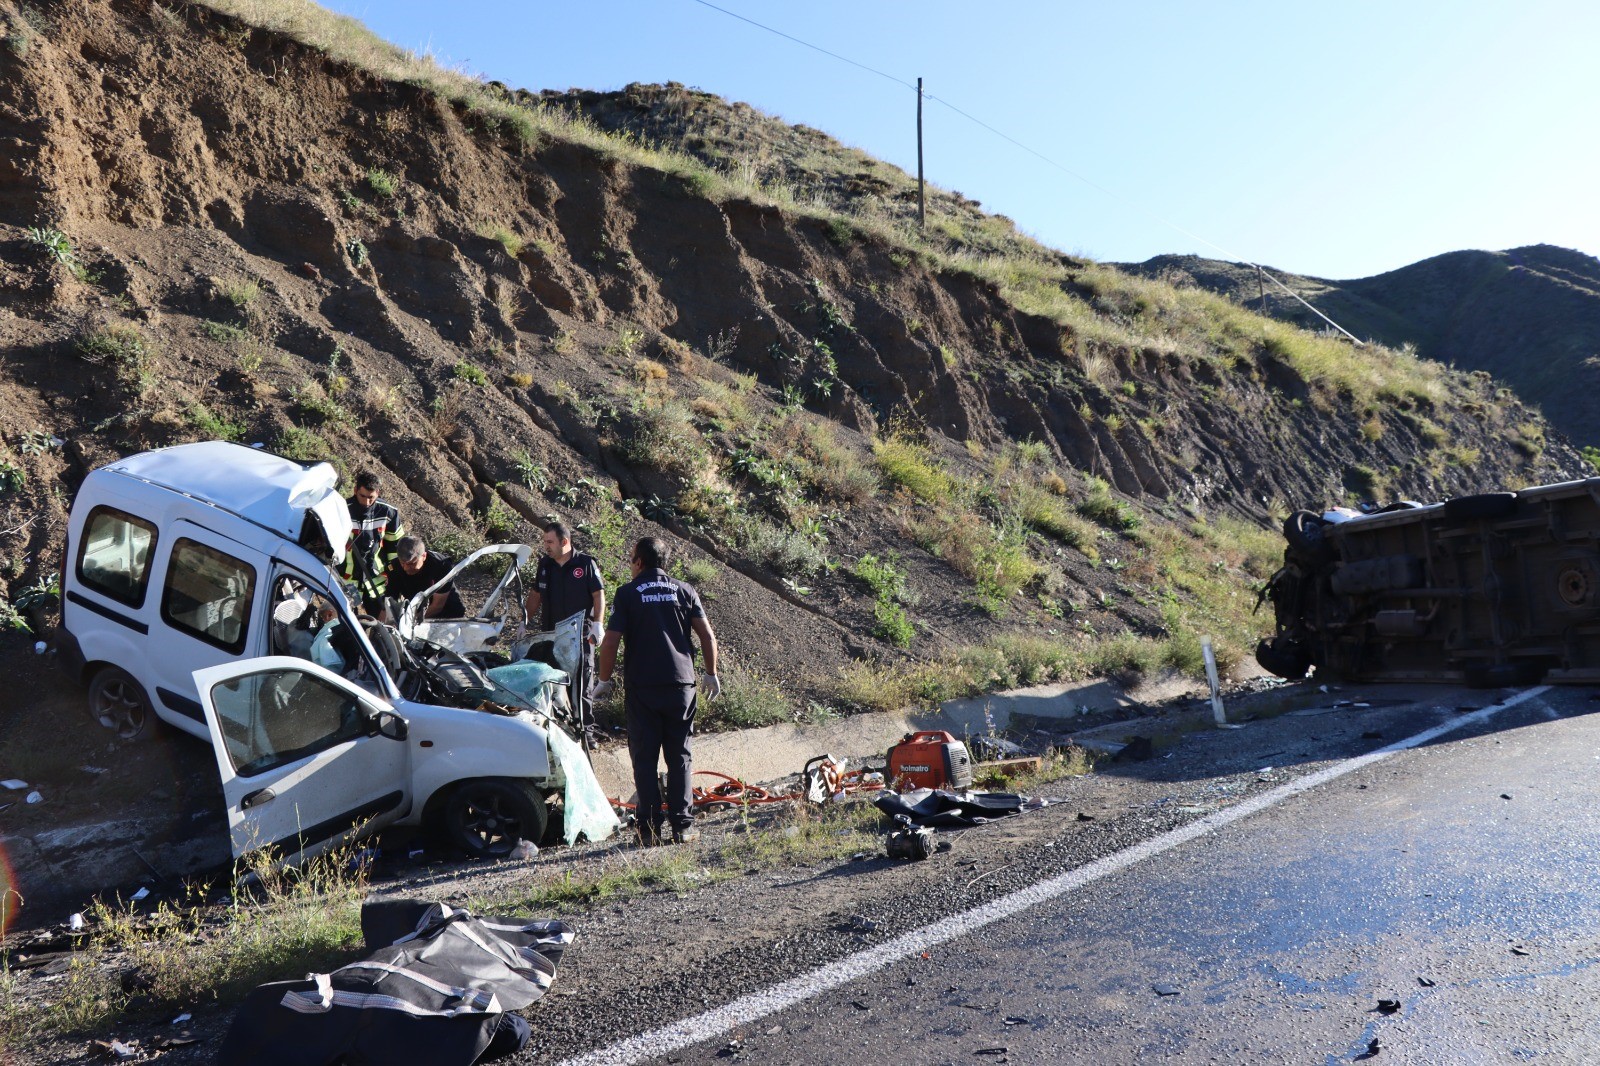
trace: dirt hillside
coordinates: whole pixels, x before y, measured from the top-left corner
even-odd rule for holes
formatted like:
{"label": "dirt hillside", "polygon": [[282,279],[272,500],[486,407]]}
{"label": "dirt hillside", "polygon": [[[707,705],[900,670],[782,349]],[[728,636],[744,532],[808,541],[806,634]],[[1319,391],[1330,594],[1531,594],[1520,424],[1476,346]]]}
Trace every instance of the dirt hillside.
{"label": "dirt hillside", "polygon": [[[1447,253],[1371,277],[1337,281],[1277,273],[1284,283],[1356,334],[1395,347],[1411,344],[1422,356],[1471,371],[1479,369],[1507,382],[1526,401],[1539,407],[1555,427],[1580,446],[1600,446],[1600,409],[1590,400],[1595,387],[1600,385],[1600,259],[1548,244],[1499,251],[1462,251]],[[1191,256],[1161,256],[1122,269],[1183,283],[1184,278],[1258,308],[1260,287],[1252,267]],[[1312,313],[1280,291],[1266,293],[1266,312],[1308,328],[1320,324]]]}
{"label": "dirt hillside", "polygon": [[[727,714],[753,721],[867,704],[886,693],[853,663],[965,658],[969,687],[1094,667],[1150,665],[1149,650],[1208,627],[1237,659],[1250,640],[1252,587],[1273,564],[1272,519],[1292,507],[1395,494],[1426,499],[1574,476],[1579,458],[1497,383],[1383,349],[1358,350],[1251,314],[1226,300],[1043,251],[961,248],[911,234],[892,216],[797,200],[756,173],[645,147],[559,116],[530,96],[430,79],[390,80],[343,58],[350,40],[403,68],[407,59],[310,5],[251,3],[249,12],[293,12],[266,30],[205,5],[123,0],[0,1],[0,556],[8,596],[55,570],[71,494],[88,469],[132,450],[216,436],[261,443],[297,459],[331,459],[347,472],[373,466],[410,524],[458,550],[487,537],[529,539],[550,514],[572,519],[615,578],[627,537],[666,532],[680,548],[684,572],[709,592],[736,691]],[[1025,657],[1003,641],[1022,632],[1037,642]]]}

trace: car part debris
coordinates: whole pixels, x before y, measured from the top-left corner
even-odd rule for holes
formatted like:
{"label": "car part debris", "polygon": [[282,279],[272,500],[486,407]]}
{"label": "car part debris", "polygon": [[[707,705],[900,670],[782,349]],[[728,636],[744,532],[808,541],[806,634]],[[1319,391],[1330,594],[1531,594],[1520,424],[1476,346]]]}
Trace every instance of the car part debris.
{"label": "car part debris", "polygon": [[1600,680],[1600,477],[1519,490],[1459,497],[1424,507],[1406,501],[1372,513],[1298,511],[1284,523],[1285,561],[1262,593],[1275,612],[1275,635],[1258,646],[1257,661],[1272,673],[1293,680],[1315,667],[1319,675],[1361,680],[1428,681],[1499,687],[1539,682],[1590,683]]}
{"label": "car part debris", "polygon": [[946,731],[921,731],[908,734],[888,751],[885,775],[892,786],[937,789],[945,788],[960,789],[970,788],[972,783],[972,761],[966,746]]}
{"label": "car part debris", "polygon": [[889,834],[886,840],[886,852],[889,858],[917,861],[926,860],[934,854],[935,848],[933,830],[925,826],[913,826],[906,816],[902,815],[897,818],[898,828]]}

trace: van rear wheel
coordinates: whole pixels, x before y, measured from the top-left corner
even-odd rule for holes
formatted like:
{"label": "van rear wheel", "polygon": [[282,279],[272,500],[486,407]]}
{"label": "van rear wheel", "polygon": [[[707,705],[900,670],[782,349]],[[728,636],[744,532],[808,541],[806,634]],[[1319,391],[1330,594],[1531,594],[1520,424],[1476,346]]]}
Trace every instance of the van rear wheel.
{"label": "van rear wheel", "polygon": [[476,858],[502,857],[514,849],[520,840],[538,842],[543,839],[548,821],[548,809],[543,795],[525,782],[498,777],[461,783],[455,787],[439,812],[438,825],[446,843]]}
{"label": "van rear wheel", "polygon": [[90,684],[88,695],[90,713],[102,726],[115,732],[119,738],[130,741],[148,738],[155,732],[155,716],[148,697],[141,685],[128,673],[117,667],[108,665],[97,671]]}

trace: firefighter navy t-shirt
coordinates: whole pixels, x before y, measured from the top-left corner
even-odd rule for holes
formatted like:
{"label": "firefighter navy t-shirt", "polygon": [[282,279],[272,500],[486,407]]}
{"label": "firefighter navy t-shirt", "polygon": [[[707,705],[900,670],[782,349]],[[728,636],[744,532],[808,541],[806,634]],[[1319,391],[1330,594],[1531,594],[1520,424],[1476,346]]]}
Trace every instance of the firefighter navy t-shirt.
{"label": "firefighter navy t-shirt", "polygon": [[639,576],[617,591],[607,629],[621,634],[624,642],[624,671],[628,686],[669,685],[694,685],[697,680],[693,661],[692,620],[705,617],[699,594],[690,586],[672,579],[661,569],[642,571]]}
{"label": "firefighter navy t-shirt", "polygon": [[[448,555],[429,549],[422,566],[415,575],[407,574],[397,562],[388,572],[388,593],[401,600],[402,606],[412,598],[443,579],[456,564]],[[451,582],[437,590],[435,595],[442,593],[449,597],[439,617],[448,618],[460,618],[466,616],[465,608],[455,584]]]}
{"label": "firefighter navy t-shirt", "polygon": [[541,597],[542,628],[547,631],[576,612],[592,610],[593,593],[603,588],[600,572],[594,558],[583,553],[573,552],[565,563],[559,563],[549,555],[541,557],[536,576],[535,586]]}

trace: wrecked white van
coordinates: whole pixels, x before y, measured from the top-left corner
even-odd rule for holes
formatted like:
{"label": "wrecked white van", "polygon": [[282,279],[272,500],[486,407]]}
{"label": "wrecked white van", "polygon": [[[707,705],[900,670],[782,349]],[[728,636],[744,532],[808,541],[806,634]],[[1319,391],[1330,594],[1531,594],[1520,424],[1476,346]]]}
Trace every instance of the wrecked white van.
{"label": "wrecked white van", "polygon": [[617,826],[580,749],[555,722],[561,702],[494,682],[488,673],[517,657],[512,640],[522,636],[520,570],[533,551],[525,545],[493,545],[462,561],[456,573],[501,568],[471,618],[417,621],[410,610],[399,611],[398,629],[357,616],[329,565],[341,562],[349,529],[348,511],[329,464],[304,465],[236,444],[208,442],[141,453],[100,468],[87,476],[72,506],[62,578],[62,623],[57,647],[69,671],[87,685],[92,717],[127,740],[140,739],[164,722],[211,743],[217,760],[235,855],[266,847],[292,860],[391,825],[424,825],[472,856],[504,855],[520,840],[543,837],[552,798],[564,803],[566,837],[603,838]]}

